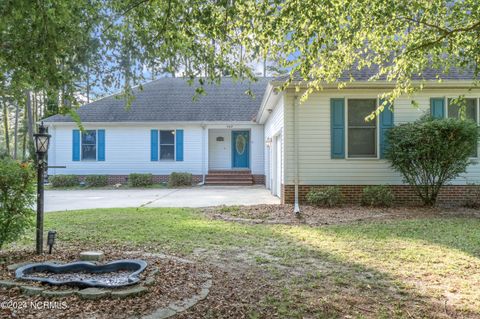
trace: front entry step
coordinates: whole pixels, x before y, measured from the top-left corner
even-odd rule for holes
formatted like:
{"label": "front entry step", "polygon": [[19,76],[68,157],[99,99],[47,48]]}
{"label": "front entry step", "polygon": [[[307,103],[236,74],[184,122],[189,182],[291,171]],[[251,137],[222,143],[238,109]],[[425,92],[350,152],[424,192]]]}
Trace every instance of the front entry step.
{"label": "front entry step", "polygon": [[216,170],[214,171],[210,171],[206,177],[205,183],[208,185],[253,185],[254,183],[253,176],[250,170]]}

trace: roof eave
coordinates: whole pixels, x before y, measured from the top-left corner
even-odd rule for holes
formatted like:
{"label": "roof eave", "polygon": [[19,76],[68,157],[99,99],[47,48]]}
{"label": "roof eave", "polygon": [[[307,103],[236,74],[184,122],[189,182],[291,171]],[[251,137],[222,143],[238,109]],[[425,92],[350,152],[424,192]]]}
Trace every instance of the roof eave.
{"label": "roof eave", "polygon": [[[412,81],[413,86],[418,86],[422,85],[423,88],[436,87],[459,87],[464,88],[477,86],[474,79],[470,80],[444,80],[440,81],[436,80]],[[390,81],[354,81],[352,82],[346,82],[346,86],[342,89],[362,88],[371,87],[380,87],[391,88],[395,87],[395,83]],[[288,87],[290,88],[295,86],[304,87],[308,87],[308,81],[292,81]],[[338,88],[338,83],[326,83],[322,85],[322,88]],[[270,83],[274,86],[278,86],[283,85],[286,81],[278,80],[274,80]]]}

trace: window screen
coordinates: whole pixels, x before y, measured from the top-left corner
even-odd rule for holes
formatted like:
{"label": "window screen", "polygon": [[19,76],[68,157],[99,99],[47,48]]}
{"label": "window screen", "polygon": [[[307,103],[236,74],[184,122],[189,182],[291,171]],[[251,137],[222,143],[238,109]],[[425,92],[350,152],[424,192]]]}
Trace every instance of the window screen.
{"label": "window screen", "polygon": [[364,118],[376,109],[376,99],[349,99],[348,102],[348,157],[357,158],[368,158],[377,156],[377,147],[376,120],[373,120],[366,122]]}
{"label": "window screen", "polygon": [[[477,100],[472,98],[463,99],[463,100],[456,103],[452,99],[448,99],[448,118],[463,118],[472,120],[477,124]],[[478,143],[474,143],[476,144],[471,147],[473,148],[472,153],[472,157],[478,157]]]}
{"label": "window screen", "polygon": [[[457,103],[454,103],[452,99],[448,99],[448,117],[459,118],[460,118],[460,115],[464,115],[466,119],[470,119],[476,122],[477,122],[477,114],[476,99],[465,99],[461,102]],[[462,109],[463,105],[465,107]]]}
{"label": "window screen", "polygon": [[160,133],[160,160],[174,160],[175,150],[175,131],[173,130],[161,130]]}
{"label": "window screen", "polygon": [[96,143],[97,143],[96,132],[95,130],[87,130],[83,132],[82,133],[82,160],[90,161],[88,160],[95,161],[96,159],[97,146]]}

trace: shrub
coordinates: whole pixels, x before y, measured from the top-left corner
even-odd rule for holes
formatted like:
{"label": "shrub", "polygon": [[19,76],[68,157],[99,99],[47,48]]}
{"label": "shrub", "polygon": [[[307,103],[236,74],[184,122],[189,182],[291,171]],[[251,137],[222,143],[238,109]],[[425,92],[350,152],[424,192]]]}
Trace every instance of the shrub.
{"label": "shrub", "polygon": [[402,174],[405,182],[413,186],[416,193],[427,207],[435,204],[439,192],[442,186],[465,171],[469,163],[469,158],[472,154],[478,138],[478,130],[474,121],[450,118],[446,119],[433,119],[429,117],[424,117],[414,122],[400,125],[391,129],[387,135],[388,146],[386,156],[393,168]]}
{"label": "shrub", "polygon": [[30,164],[26,163],[22,164],[11,159],[5,158],[0,160],[0,250],[4,244],[17,240],[29,226],[33,225],[34,210],[33,209],[36,197],[35,178],[34,170]]}
{"label": "shrub", "polygon": [[86,185],[90,187],[100,187],[108,185],[108,176],[104,175],[89,175],[85,177],[85,179]]}
{"label": "shrub", "polygon": [[394,200],[395,200],[394,196],[389,187],[382,185],[377,185],[373,186],[368,186],[363,189],[361,200],[361,204],[364,206],[383,207],[388,207],[392,206]]}
{"label": "shrub", "polygon": [[470,183],[467,188],[466,195],[466,200],[464,204],[465,207],[472,208],[476,208],[476,209],[480,208],[480,185],[474,184],[475,183]]}
{"label": "shrub", "polygon": [[3,159],[7,158],[11,158],[9,153],[4,149],[0,149],[0,160]]}
{"label": "shrub", "polygon": [[151,174],[144,174],[132,173],[131,175],[130,173],[128,180],[129,186],[134,187],[145,187],[149,186],[153,184],[153,175]]}
{"label": "shrub", "polygon": [[171,187],[188,186],[192,186],[192,174],[188,173],[180,173],[174,172],[170,174],[169,179],[168,186]]}
{"label": "shrub", "polygon": [[79,184],[79,177],[76,175],[55,175],[50,177],[49,176],[49,181],[55,189],[55,187],[71,187],[78,186]]}
{"label": "shrub", "polygon": [[341,205],[343,203],[344,199],[339,187],[335,186],[330,186],[321,190],[313,188],[307,193],[306,198],[307,202],[312,205],[319,206],[333,207]]}

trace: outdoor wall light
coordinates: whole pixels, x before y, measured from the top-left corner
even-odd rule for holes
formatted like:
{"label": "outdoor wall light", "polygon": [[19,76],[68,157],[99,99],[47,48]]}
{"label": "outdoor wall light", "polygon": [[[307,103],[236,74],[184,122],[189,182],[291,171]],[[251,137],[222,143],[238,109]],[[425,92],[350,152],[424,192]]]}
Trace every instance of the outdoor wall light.
{"label": "outdoor wall light", "polygon": [[266,139],[266,146],[269,147],[271,146],[272,142],[272,138],[270,137]]}
{"label": "outdoor wall light", "polygon": [[53,253],[52,252],[52,249],[55,242],[56,235],[56,231],[49,231],[48,234],[47,240],[47,244],[49,248],[49,254]]}

